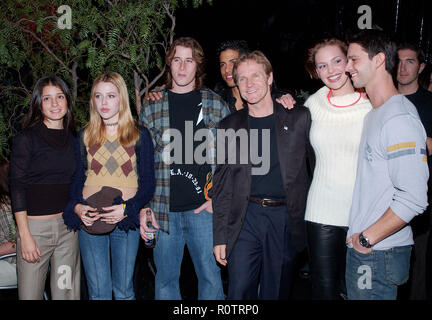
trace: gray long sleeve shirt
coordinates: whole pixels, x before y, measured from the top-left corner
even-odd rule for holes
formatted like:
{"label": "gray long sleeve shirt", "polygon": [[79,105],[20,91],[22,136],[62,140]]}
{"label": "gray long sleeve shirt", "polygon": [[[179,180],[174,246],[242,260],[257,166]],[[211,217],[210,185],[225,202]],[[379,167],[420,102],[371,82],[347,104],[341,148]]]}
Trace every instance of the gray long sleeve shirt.
{"label": "gray long sleeve shirt", "polygon": [[[426,134],[414,105],[401,94],[392,97],[377,109],[373,109],[366,115],[360,145],[357,175],[350,214],[348,237],[355,233],[360,233],[376,222],[384,213],[390,207],[399,218],[408,223],[415,216],[422,213],[427,208],[427,183],[429,175],[427,163],[426,143]],[[413,244],[412,228],[408,225],[374,245],[373,250],[385,250],[395,247]]]}

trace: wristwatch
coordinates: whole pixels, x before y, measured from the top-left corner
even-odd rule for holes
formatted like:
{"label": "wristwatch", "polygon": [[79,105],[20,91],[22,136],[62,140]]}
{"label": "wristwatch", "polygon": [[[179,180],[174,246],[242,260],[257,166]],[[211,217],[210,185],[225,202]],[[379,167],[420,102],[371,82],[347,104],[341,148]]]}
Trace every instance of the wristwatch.
{"label": "wristwatch", "polygon": [[369,239],[364,236],[362,232],[361,232],[359,236],[359,239],[360,245],[366,248],[371,248],[372,246],[369,241]]}

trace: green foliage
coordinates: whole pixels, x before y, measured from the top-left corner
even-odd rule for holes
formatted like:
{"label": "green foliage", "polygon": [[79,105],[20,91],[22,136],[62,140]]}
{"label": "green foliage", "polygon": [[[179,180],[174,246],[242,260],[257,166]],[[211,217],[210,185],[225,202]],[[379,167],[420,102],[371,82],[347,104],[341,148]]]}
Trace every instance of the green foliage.
{"label": "green foliage", "polygon": [[[0,20],[2,24],[0,31],[0,108],[0,157],[9,157],[11,137],[15,134],[24,114],[27,110],[32,88],[39,77],[55,73],[67,81],[73,93],[74,105],[74,113],[78,129],[87,122],[89,95],[93,79],[102,72],[110,70],[118,72],[124,77],[128,86],[132,107],[136,102],[135,91],[139,92],[139,98],[160,77],[164,67],[163,60],[166,50],[170,45],[175,26],[174,11],[180,6],[197,8],[204,2],[211,4],[212,0],[48,0],[2,0],[0,4]],[[61,15],[56,10],[62,5],[69,5],[72,13],[72,29],[60,29],[56,23]],[[139,79],[133,79],[135,74]]]}

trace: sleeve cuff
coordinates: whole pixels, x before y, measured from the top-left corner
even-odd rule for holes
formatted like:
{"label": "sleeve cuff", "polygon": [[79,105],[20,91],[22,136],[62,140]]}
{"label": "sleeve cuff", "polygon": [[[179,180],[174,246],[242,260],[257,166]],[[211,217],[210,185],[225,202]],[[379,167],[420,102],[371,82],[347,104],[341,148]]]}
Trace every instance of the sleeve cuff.
{"label": "sleeve cuff", "polygon": [[394,200],[390,206],[390,207],[395,214],[401,219],[408,224],[416,215],[420,214],[419,213],[400,202]]}

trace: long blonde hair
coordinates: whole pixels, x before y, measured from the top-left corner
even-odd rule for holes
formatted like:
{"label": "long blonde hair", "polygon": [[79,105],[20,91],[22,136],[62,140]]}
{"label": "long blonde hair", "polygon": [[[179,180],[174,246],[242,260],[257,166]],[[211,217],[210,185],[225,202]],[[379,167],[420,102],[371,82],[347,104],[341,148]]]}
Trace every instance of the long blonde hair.
{"label": "long blonde hair", "polygon": [[102,74],[95,79],[91,90],[90,105],[90,119],[84,130],[84,141],[85,145],[90,147],[98,144],[101,145],[106,141],[106,127],[101,117],[93,100],[95,87],[100,82],[110,82],[118,89],[120,98],[119,105],[119,117],[117,131],[118,140],[122,146],[127,146],[134,145],[139,137],[139,132],[137,124],[131,113],[128,93],[125,81],[120,74],[113,72],[107,72]]}

